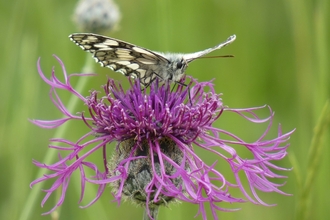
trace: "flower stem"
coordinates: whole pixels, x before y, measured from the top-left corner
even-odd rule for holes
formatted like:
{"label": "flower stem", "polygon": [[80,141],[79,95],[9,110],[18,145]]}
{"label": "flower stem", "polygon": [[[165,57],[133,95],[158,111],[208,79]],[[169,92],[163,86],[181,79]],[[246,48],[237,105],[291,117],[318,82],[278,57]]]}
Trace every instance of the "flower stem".
{"label": "flower stem", "polygon": [[[152,207],[148,207],[147,209],[147,206],[144,210],[143,220],[157,220],[158,215],[159,211],[159,206],[157,206],[153,205]],[[148,208],[149,210],[150,217],[148,214]]]}

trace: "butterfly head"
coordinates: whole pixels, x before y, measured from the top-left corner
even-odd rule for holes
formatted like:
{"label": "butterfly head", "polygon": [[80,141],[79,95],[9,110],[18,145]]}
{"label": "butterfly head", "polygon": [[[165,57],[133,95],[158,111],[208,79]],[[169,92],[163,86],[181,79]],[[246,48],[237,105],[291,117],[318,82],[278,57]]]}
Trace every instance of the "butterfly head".
{"label": "butterfly head", "polygon": [[182,78],[185,71],[188,66],[188,62],[186,61],[182,55],[176,54],[176,55],[168,57],[169,59],[169,66],[167,72],[169,73],[167,77],[163,77],[166,79],[168,79],[172,81],[178,81]]}

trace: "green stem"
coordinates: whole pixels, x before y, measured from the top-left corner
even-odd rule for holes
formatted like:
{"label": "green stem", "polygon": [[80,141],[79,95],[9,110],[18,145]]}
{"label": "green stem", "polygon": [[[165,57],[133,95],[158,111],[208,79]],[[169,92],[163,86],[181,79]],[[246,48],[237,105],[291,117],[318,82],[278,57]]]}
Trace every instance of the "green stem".
{"label": "green stem", "polygon": [[143,220],[157,220],[159,211],[159,206],[153,205],[154,206],[150,207],[149,208],[150,217],[148,214],[148,209],[147,206],[144,210]]}
{"label": "green stem", "polygon": [[306,219],[310,219],[310,208],[309,204],[311,204],[310,197],[312,190],[313,184],[317,174],[318,174],[318,167],[322,160],[322,154],[324,145],[324,141],[325,135],[327,130],[330,125],[330,106],[329,101],[327,101],[322,111],[322,113],[316,126],[314,130],[314,135],[312,139],[309,156],[309,160],[308,165],[306,179],[301,193],[297,210],[297,214],[296,219],[302,220]]}

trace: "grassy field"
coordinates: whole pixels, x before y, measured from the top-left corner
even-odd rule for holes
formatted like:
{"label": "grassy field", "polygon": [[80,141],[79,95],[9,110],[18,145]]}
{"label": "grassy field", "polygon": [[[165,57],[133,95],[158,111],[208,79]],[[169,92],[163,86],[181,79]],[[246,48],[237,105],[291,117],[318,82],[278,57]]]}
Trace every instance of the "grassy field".
{"label": "grassy field", "polygon": [[[326,104],[330,99],[330,2],[326,0],[232,1],[228,0],[180,1],[170,0],[156,1],[150,0],[138,1],[118,0],[122,18],[117,30],[108,35],[157,51],[186,52],[195,52],[215,45],[233,34],[237,36],[236,41],[227,47],[211,54],[216,55],[234,54],[236,58],[205,59],[197,60],[190,65],[186,73],[202,81],[214,80],[217,93],[223,93],[224,104],[232,108],[244,108],[269,104],[276,113],[271,137],[275,137],[277,124],[281,124],[284,133],[297,128],[289,141],[288,156],[275,164],[288,168],[294,167],[292,171],[279,173],[288,176],[286,185],[281,188],[284,192],[294,195],[286,196],[274,193],[260,193],[260,197],[269,204],[278,204],[273,207],[258,206],[250,203],[238,204],[223,204],[227,208],[243,208],[236,212],[218,212],[219,219],[269,220],[298,219],[326,219],[330,214],[329,206],[330,202],[329,183],[330,154],[329,109]],[[87,209],[80,209],[78,204],[80,193],[78,174],[73,176],[64,203],[54,215],[40,215],[53,207],[57,198],[51,197],[42,209],[40,204],[45,194],[37,187],[30,188],[29,184],[41,175],[39,169],[31,163],[33,158],[41,162],[49,161],[53,162],[57,156],[49,152],[48,146],[50,137],[60,137],[75,141],[88,130],[82,126],[71,123],[64,132],[42,129],[30,123],[27,119],[56,119],[62,116],[49,99],[49,88],[40,78],[37,71],[37,59],[41,57],[41,66],[45,74],[50,77],[52,66],[60,74],[60,67],[52,55],[57,55],[64,63],[68,73],[81,73],[86,59],[86,54],[69,40],[68,35],[79,31],[72,21],[73,12],[77,1],[56,1],[18,0],[0,2],[1,47],[0,60],[2,71],[0,75],[0,164],[1,168],[0,197],[0,219],[58,219],[79,219],[83,220],[92,219],[142,219],[142,209],[124,201],[120,206],[112,202],[111,189],[106,189],[100,200]],[[251,141],[257,139],[262,131],[257,129],[240,120],[225,118],[220,120],[215,126],[227,129],[241,137]],[[183,203],[160,209],[159,220],[192,219],[198,210],[196,205]],[[80,91],[87,97],[89,89],[99,89],[108,76],[121,81],[128,88],[128,81],[122,75],[101,67],[95,63],[94,70],[98,75],[90,78],[86,85]],[[95,185],[87,185],[87,194],[81,205],[86,205],[93,197],[97,189]],[[65,104],[70,104],[70,96],[62,96]],[[210,165],[217,158],[205,157]],[[46,189],[51,186],[51,181],[39,187]],[[219,172],[230,176],[229,170],[224,169]],[[81,106],[76,106],[73,112],[81,111]],[[325,115],[321,121],[322,110]],[[194,219],[203,219],[200,215]],[[208,212],[209,219],[213,216]],[[240,195],[238,191],[233,195]]]}

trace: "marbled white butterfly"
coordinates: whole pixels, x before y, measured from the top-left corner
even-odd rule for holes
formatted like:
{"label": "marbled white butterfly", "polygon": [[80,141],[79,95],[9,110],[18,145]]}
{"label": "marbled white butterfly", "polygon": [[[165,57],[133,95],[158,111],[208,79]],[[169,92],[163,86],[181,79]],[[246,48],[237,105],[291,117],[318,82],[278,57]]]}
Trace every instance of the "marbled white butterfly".
{"label": "marbled white butterfly", "polygon": [[90,33],[77,33],[69,36],[70,39],[84,50],[92,53],[95,60],[105,67],[107,67],[113,70],[134,78],[139,78],[140,82],[143,86],[147,87],[155,80],[156,76],[162,80],[168,80],[178,82],[182,77],[187,67],[190,62],[213,51],[221,48],[231,43],[236,39],[235,35],[230,36],[227,40],[214,47],[197,52],[188,54],[172,53],[162,53],[149,50],[117,39]]}

